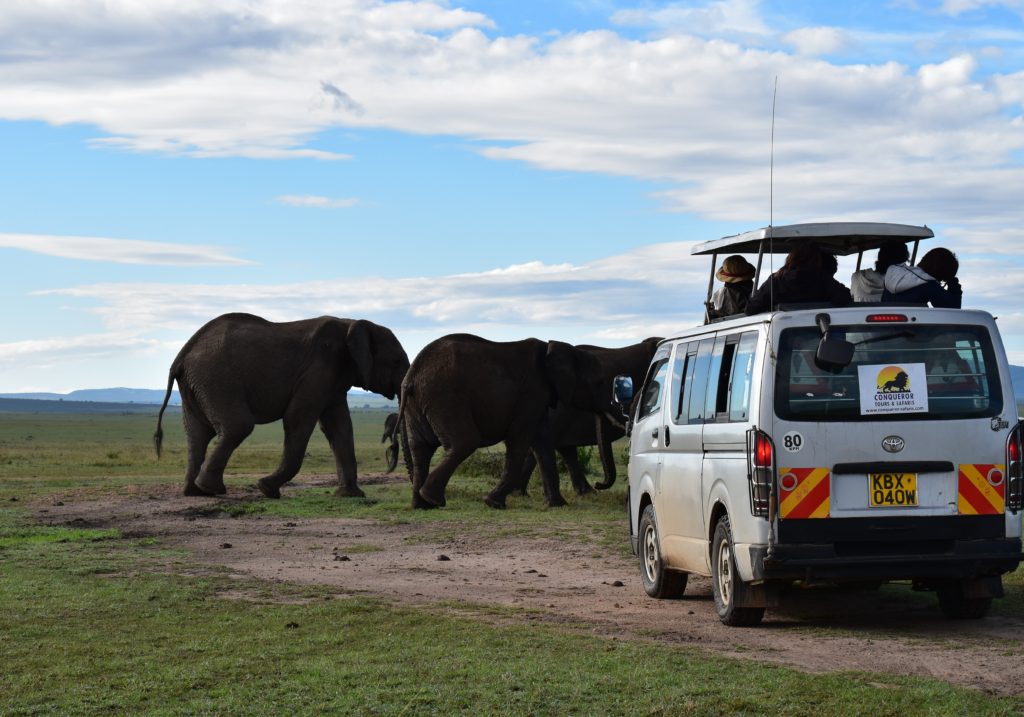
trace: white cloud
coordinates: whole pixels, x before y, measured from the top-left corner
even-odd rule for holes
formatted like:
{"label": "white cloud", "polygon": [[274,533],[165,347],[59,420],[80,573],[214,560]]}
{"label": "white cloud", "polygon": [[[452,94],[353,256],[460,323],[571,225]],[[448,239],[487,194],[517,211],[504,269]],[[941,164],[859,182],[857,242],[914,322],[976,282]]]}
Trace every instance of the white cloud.
{"label": "white cloud", "polygon": [[[918,69],[897,63],[837,65],[807,56],[750,47],[777,39],[755,0],[641,6],[615,14],[616,21],[660,27],[657,39],[632,40],[608,30],[564,34],[551,39],[483,33],[493,25],[485,16],[434,2],[240,0],[134,3],[123,0],[49,0],[0,4],[0,32],[7,40],[0,89],[0,118],[90,123],[108,134],[95,142],[133,150],[211,156],[349,158],[347,154],[305,147],[308,138],[333,127],[374,128],[468,138],[486,158],[523,161],[545,169],[608,173],[663,182],[671,187],[660,195],[669,208],[732,221],[761,221],[767,213],[769,124],[774,77],[779,77],[775,158],[778,219],[854,215],[960,225],[985,216],[992,227],[1024,224],[1024,205],[1011,190],[1024,182],[1021,73],[976,79],[977,61],[965,53]],[[824,53],[847,40],[837,28],[804,28],[787,36],[804,53]]]}
{"label": "white cloud", "polygon": [[1005,7],[1013,10],[1024,11],[1024,1],[1020,0],[943,0],[940,7],[940,12],[951,15],[956,16],[969,12],[987,7]]}
{"label": "white cloud", "polygon": [[67,259],[127,264],[167,265],[180,266],[216,265],[244,265],[252,262],[232,256],[222,249],[207,246],[95,237],[2,233],[0,237],[0,248],[17,249]]}
{"label": "white cloud", "polygon": [[716,0],[702,5],[695,5],[691,3],[671,2],[661,7],[650,8],[646,7],[621,10],[613,14],[612,21],[622,25],[654,27],[664,31],[681,32],[698,35],[733,36],[741,35],[762,36],[770,34],[770,30],[760,15],[760,0]]}
{"label": "white cloud", "polygon": [[327,209],[334,208],[349,208],[355,206],[361,202],[358,198],[332,198],[314,195],[282,195],[274,198],[277,202],[291,206],[302,207],[323,208]]}
{"label": "white cloud", "polygon": [[796,49],[800,55],[816,56],[825,55],[848,49],[853,44],[849,35],[841,29],[833,27],[809,27],[795,30],[784,35],[782,40]]}

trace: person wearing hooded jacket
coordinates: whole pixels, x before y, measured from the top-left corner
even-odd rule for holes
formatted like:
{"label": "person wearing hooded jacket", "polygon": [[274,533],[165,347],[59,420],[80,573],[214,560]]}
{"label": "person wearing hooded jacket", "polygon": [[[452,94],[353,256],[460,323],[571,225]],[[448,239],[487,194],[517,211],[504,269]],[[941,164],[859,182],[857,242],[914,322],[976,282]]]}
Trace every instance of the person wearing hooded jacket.
{"label": "person wearing hooded jacket", "polygon": [[869,268],[858,271],[852,275],[850,288],[854,301],[861,302],[876,302],[881,301],[884,290],[884,278],[887,271],[890,266],[903,264],[909,260],[909,251],[905,243],[898,242],[881,245],[879,249],[874,268]]}
{"label": "person wearing hooded jacket", "polygon": [[848,288],[834,278],[835,268],[831,260],[826,267],[825,257],[819,246],[812,242],[805,242],[798,245],[788,253],[783,267],[771,275],[751,296],[747,304],[746,313],[750,315],[765,312],[782,303],[828,303],[835,306],[848,306],[853,300]]}
{"label": "person wearing hooded jacket", "polygon": [[885,275],[884,282],[885,289],[882,298],[882,302],[891,301],[914,303],[928,303],[935,308],[962,308],[962,288],[956,275],[959,265],[955,254],[949,250],[941,247],[930,250],[915,266],[900,264],[889,267]]}

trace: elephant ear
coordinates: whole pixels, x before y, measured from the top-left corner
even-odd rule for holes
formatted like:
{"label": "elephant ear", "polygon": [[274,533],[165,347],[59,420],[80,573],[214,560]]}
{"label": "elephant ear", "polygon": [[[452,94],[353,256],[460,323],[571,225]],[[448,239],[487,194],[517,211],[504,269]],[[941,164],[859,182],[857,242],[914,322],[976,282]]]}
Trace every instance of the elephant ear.
{"label": "elephant ear", "polygon": [[364,320],[356,320],[351,323],[347,332],[346,341],[348,351],[356,370],[356,385],[369,390],[369,383],[372,375],[373,361],[371,330],[371,323]]}
{"label": "elephant ear", "polygon": [[569,344],[559,341],[549,341],[545,358],[545,367],[548,380],[552,387],[554,393],[551,403],[551,408],[561,402],[571,405],[576,383],[576,349]]}

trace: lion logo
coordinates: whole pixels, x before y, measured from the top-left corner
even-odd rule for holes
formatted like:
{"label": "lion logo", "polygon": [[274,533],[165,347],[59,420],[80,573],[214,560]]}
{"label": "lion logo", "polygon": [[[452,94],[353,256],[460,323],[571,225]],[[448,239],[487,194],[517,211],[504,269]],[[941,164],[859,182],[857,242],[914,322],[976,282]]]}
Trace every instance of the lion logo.
{"label": "lion logo", "polygon": [[877,379],[877,389],[879,393],[892,393],[897,392],[902,393],[911,391],[908,373],[900,367],[896,366],[888,366],[879,372]]}

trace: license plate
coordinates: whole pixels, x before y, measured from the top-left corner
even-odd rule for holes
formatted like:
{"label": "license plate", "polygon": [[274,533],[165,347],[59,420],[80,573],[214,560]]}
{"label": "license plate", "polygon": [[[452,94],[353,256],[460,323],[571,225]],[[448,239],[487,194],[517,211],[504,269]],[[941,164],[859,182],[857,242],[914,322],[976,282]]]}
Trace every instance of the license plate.
{"label": "license plate", "polygon": [[885,507],[914,506],[918,505],[917,482],[917,473],[868,473],[869,507]]}

